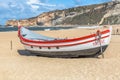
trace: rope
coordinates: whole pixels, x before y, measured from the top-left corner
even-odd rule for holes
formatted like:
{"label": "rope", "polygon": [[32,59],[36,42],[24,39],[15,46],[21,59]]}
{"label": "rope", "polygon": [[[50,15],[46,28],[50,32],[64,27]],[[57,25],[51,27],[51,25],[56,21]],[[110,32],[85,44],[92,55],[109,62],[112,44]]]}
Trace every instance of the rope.
{"label": "rope", "polygon": [[102,56],[103,59],[104,57],[103,50],[101,42],[101,35],[100,30],[97,31],[98,41],[100,45],[100,53]]}

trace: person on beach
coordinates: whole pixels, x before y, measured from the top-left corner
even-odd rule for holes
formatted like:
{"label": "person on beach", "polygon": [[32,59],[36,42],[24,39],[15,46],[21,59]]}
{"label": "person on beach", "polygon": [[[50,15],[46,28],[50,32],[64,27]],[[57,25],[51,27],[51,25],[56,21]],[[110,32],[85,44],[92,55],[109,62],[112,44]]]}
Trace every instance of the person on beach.
{"label": "person on beach", "polygon": [[119,29],[117,27],[116,34],[119,35]]}

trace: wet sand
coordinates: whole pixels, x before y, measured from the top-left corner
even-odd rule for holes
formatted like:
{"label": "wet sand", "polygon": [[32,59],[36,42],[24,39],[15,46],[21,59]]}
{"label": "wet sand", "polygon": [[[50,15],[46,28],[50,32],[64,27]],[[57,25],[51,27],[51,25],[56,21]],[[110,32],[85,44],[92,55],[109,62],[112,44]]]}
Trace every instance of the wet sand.
{"label": "wet sand", "polygon": [[[21,44],[17,36],[17,32],[0,32],[0,80],[119,80],[120,78],[120,35],[112,35],[112,39],[110,44],[106,51],[104,53],[105,58],[104,59],[100,56],[99,60],[98,58],[72,58],[74,59],[66,58],[68,59],[62,58],[51,58],[31,55],[30,56],[28,52],[26,56],[23,45]],[[12,50],[11,51],[10,43],[11,39],[13,44]]]}

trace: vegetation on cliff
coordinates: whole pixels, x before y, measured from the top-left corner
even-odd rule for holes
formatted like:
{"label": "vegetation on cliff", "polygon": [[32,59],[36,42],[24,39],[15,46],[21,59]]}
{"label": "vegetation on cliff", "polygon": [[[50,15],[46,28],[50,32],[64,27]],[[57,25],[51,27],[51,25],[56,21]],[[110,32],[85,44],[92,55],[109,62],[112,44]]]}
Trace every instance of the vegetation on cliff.
{"label": "vegetation on cliff", "polygon": [[18,21],[22,26],[57,26],[62,25],[60,26],[75,25],[93,25],[104,24],[102,25],[111,24],[120,24],[120,15],[119,17],[120,11],[120,2],[107,2],[109,3],[97,4],[93,5],[85,6],[76,7],[62,10],[56,10],[48,12],[43,13],[35,17],[27,19],[21,20],[10,20],[6,22],[6,25],[17,26]]}

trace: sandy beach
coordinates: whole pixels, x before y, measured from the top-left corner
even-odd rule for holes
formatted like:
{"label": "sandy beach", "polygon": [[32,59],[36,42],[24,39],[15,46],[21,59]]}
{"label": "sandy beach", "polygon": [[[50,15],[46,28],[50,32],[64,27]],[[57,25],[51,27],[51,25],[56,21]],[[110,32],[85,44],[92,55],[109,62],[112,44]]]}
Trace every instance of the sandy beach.
{"label": "sandy beach", "polygon": [[[17,36],[17,32],[0,32],[0,80],[119,80],[120,78],[120,39],[120,35],[112,35],[112,38],[109,46],[105,52],[104,53],[105,58],[104,59],[100,56],[99,60],[98,58],[71,58],[73,59],[67,58],[68,59],[62,58],[52,58],[30,55],[29,54],[29,53],[24,51],[24,47],[23,46],[20,42]],[[11,40],[13,45],[12,50],[10,46],[10,44]],[[74,32],[74,34],[76,33],[78,32]],[[27,54],[27,55],[25,54],[26,52]]]}

